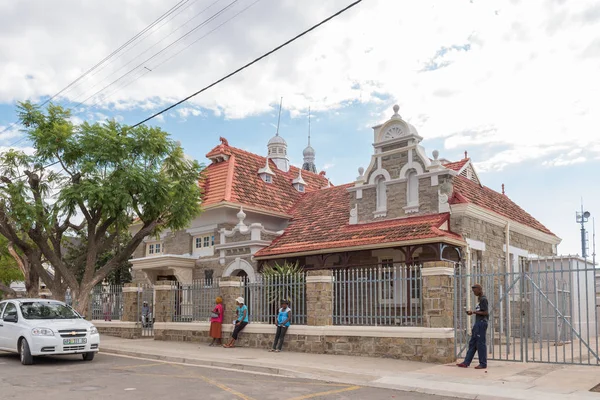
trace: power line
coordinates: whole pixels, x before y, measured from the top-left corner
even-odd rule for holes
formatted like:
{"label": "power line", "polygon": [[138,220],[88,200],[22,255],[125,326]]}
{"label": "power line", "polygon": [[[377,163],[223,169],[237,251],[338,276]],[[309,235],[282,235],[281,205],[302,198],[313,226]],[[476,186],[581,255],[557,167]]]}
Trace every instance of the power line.
{"label": "power line", "polygon": [[205,91],[211,88],[242,71],[265,58],[290,44],[291,43],[304,36],[324,24],[354,7],[364,0],[357,0],[346,7],[299,34],[296,36],[257,58],[234,71],[228,74],[207,86],[168,107],[133,125],[131,128],[134,128],[172,109]]}
{"label": "power line", "polygon": [[103,91],[112,86],[144,65],[167,50],[199,29],[215,19],[240,0],[233,0],[233,1],[212,15],[168,45],[150,57],[146,59],[137,65],[121,76],[102,88],[91,95],[84,100],[78,103],[75,108],[83,104]]}
{"label": "power line", "polygon": [[[129,129],[139,126],[189,100],[199,94],[213,87],[227,79],[235,75],[254,64],[283,48],[321,26],[354,7],[364,0],[356,0],[356,1],[313,26],[266,53],[216,81],[196,92],[164,109],[137,123],[129,127]],[[40,168],[43,169],[56,165],[60,161],[56,161]],[[18,179],[23,177],[23,175],[17,178]]]}
{"label": "power line", "polygon": [[82,79],[95,70],[101,65],[125,48],[161,21],[167,17],[179,8],[190,0],[182,0],[162,15],[141,31],[139,32],[131,38],[124,44],[103,59],[97,63],[83,74],[57,93],[42,103],[41,106],[46,104],[70,88]]}
{"label": "power line", "polygon": [[[65,87],[38,106],[43,106],[58,96],[66,91],[90,73],[96,69],[102,64],[117,54],[158,23],[164,19],[190,0],[182,0],[174,6],[137,34],[131,38],[124,44],[103,59]],[[18,122],[13,122],[1,131],[0,134],[6,132],[10,129],[18,124]],[[25,139],[20,139],[20,140],[9,146],[11,146]]]}
{"label": "power line", "polygon": [[137,74],[137,76],[132,80],[114,90],[107,95],[97,100],[92,104],[88,107],[93,107],[97,105],[102,101],[105,101],[119,91],[127,87],[142,78],[150,72],[155,70],[164,64],[177,56],[187,49],[216,31],[243,13],[256,4],[262,0],[256,0],[244,8],[202,36],[190,43],[185,47],[170,56],[164,60],[153,66],[152,70],[142,69],[141,74]]}
{"label": "power line", "polygon": [[[141,43],[163,27],[167,23],[184,11],[193,5],[193,4],[199,0],[194,0],[185,7],[180,7],[176,14],[172,14],[167,20],[166,18],[162,20],[160,25],[144,38],[138,41],[129,48],[128,51],[131,51],[135,48]],[[97,86],[103,81],[114,74],[115,72],[119,71],[132,62],[137,58],[159,43],[167,37],[165,37],[158,42],[153,45],[148,49],[137,55],[124,66],[102,78],[99,82],[95,84],[91,87],[85,90],[87,91],[91,90]],[[106,63],[92,73],[90,77],[93,77],[115,61],[115,57],[111,61]],[[168,37],[173,34],[177,30],[181,28],[181,26],[166,36]],[[84,90],[84,93],[76,97],[72,102],[74,102],[86,92]],[[182,25],[186,25],[189,21],[188,21]],[[185,1],[189,3],[189,0]]]}

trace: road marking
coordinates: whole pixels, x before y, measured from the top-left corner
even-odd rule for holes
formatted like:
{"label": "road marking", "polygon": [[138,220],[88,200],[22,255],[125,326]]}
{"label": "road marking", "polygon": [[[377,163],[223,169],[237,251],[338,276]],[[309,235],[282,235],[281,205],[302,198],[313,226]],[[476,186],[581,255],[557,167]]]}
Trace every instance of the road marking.
{"label": "road marking", "polygon": [[163,363],[152,363],[150,364],[142,364],[134,365],[122,366],[112,367],[113,370],[123,370],[135,368],[140,368],[158,366],[162,366],[165,364]]}
{"label": "road marking", "polygon": [[[187,367],[202,369],[212,369],[219,370],[228,371],[250,375],[265,376],[275,377],[280,378],[285,375],[270,373],[236,369],[238,368],[232,368],[222,367],[210,365],[201,365],[170,361],[162,360],[157,361],[162,364],[175,365],[179,365]],[[113,357],[127,358],[132,359],[156,362],[157,360],[155,359],[133,356],[111,353],[102,353],[103,355]]]}
{"label": "road marking", "polygon": [[236,391],[224,385],[209,378],[199,375],[198,376],[198,377],[206,382],[223,390],[240,398],[244,400],[255,400],[251,397],[247,396],[242,393]]}
{"label": "road marking", "polygon": [[290,399],[288,400],[301,400],[310,399],[318,397],[341,393],[361,389],[361,387],[359,386],[351,386],[342,389],[332,390],[318,393],[310,394]]}

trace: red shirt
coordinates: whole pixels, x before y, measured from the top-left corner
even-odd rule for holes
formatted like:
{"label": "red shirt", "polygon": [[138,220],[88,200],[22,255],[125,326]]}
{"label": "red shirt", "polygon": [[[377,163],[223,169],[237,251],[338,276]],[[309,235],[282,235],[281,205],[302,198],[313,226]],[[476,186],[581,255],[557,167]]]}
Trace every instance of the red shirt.
{"label": "red shirt", "polygon": [[219,317],[210,319],[210,322],[215,322],[222,323],[223,321],[223,305],[221,304],[217,304],[213,310],[213,312],[218,313],[219,313]]}

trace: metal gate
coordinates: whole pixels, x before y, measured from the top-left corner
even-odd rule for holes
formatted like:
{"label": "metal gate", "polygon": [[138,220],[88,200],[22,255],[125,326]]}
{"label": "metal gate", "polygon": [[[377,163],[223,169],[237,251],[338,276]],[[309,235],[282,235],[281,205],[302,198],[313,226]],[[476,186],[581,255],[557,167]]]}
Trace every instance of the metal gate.
{"label": "metal gate", "polygon": [[154,315],[155,306],[154,285],[148,284],[138,284],[137,291],[138,316],[137,321],[141,326],[142,330],[142,337],[154,337],[154,331],[155,313]]}
{"label": "metal gate", "polygon": [[[455,342],[457,359],[464,358],[467,351],[474,317],[469,317],[465,311],[475,309],[477,301],[470,288],[477,283],[481,285],[489,303],[489,319],[487,335],[488,359],[494,360],[549,363],[600,365],[599,350],[598,322],[596,313],[595,270],[591,264],[574,258],[564,259],[546,259],[524,260],[518,263],[511,263],[509,272],[500,272],[494,267],[489,272],[484,268],[469,269],[465,264],[457,267],[455,278]],[[506,264],[499,263],[501,269]]]}

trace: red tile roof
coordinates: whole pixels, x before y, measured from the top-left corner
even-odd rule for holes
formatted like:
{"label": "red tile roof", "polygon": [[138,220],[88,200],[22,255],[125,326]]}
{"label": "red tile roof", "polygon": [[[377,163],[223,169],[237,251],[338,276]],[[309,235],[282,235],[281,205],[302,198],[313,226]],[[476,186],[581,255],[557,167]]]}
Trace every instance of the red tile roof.
{"label": "red tile roof", "polygon": [[266,158],[228,145],[226,140],[207,154],[207,157],[223,154],[230,156],[226,161],[214,162],[206,167],[200,180],[201,186],[204,190],[203,206],[213,205],[225,201],[279,213],[289,213],[294,204],[304,195],[313,191],[318,190],[328,185],[328,181],[325,176],[302,170],[302,176],[306,184],[305,189],[306,193],[300,193],[292,185],[292,180],[298,176],[299,171],[297,167],[291,166],[288,172],[279,171],[273,161],[269,160],[271,169],[275,174],[271,183],[264,182],[258,174],[258,170],[266,165]]}
{"label": "red tile roof", "polygon": [[551,235],[557,236],[506,196],[495,191],[489,188],[478,184],[462,176],[457,176],[454,180],[454,193],[450,200],[450,204],[471,203],[494,212],[522,224]]}
{"label": "red tile roof", "polygon": [[290,224],[282,235],[275,240],[272,245],[257,252],[255,257],[265,257],[283,254],[307,252],[329,249],[337,249],[379,244],[392,243],[418,239],[443,238],[450,238],[462,241],[461,236],[439,229],[449,218],[449,213],[389,220],[364,224],[349,225],[349,193],[347,189],[350,185],[343,185],[306,194],[293,209],[293,217]]}
{"label": "red tile roof", "polygon": [[460,171],[469,160],[470,159],[464,159],[457,162],[453,162],[445,164],[443,164],[443,166],[449,169],[453,170],[457,172]]}

